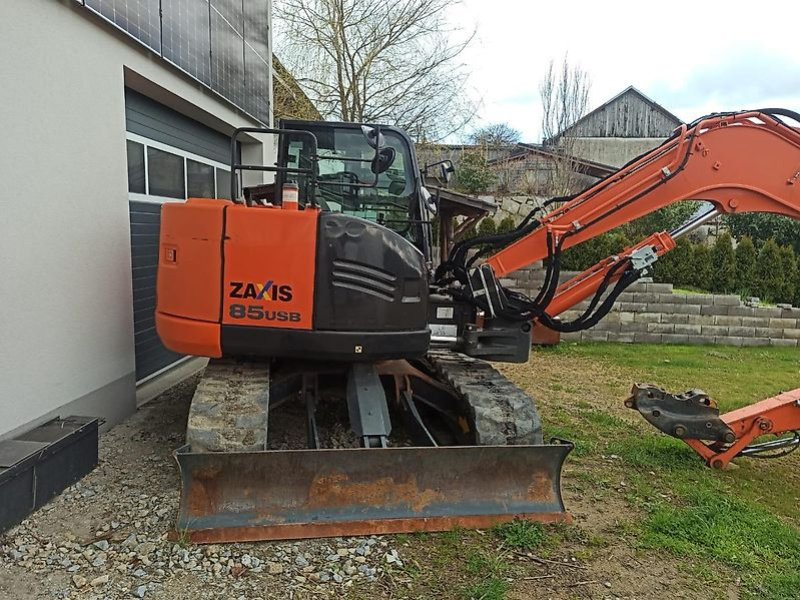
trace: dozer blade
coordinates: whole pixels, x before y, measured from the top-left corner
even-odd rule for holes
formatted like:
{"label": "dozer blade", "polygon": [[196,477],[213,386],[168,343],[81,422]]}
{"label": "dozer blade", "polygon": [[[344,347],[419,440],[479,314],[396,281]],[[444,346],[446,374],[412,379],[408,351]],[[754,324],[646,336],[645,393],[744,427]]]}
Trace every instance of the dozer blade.
{"label": "dozer blade", "polygon": [[446,530],[456,527],[481,528],[519,518],[545,522],[570,521],[561,496],[560,479],[563,462],[573,446],[565,444],[533,446],[473,446],[271,451],[223,453],[193,453],[188,445],[175,451],[183,485],[177,525],[179,533],[198,543],[291,539]]}

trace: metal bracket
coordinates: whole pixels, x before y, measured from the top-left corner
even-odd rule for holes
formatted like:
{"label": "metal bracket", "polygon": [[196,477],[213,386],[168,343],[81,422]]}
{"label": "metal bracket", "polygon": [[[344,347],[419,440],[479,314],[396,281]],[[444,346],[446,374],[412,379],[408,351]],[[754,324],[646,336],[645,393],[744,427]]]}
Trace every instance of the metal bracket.
{"label": "metal bracket", "polygon": [[658,260],[658,256],[653,247],[651,246],[646,246],[636,250],[630,255],[631,265],[637,271],[643,271]]}
{"label": "metal bracket", "polygon": [[703,440],[730,444],[736,440],[736,435],[720,417],[716,403],[700,390],[690,390],[680,395],[673,395],[658,387],[645,384],[634,384],[631,396],[624,402],[627,407],[637,410],[650,423],[665,434],[681,439]]}
{"label": "metal bracket", "polygon": [[357,436],[361,438],[363,447],[387,447],[388,437],[391,432],[391,425],[385,392],[374,364],[366,363],[354,363],[348,372],[346,389],[349,415],[352,429]]}

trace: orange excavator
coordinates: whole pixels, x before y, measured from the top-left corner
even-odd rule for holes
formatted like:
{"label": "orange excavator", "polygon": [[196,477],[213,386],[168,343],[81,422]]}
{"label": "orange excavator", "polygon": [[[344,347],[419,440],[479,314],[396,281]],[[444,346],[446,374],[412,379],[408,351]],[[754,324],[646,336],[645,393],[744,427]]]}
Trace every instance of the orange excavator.
{"label": "orange excavator", "polygon": [[[280,129],[241,128],[232,136],[232,201],[199,199],[163,206],[158,277],[156,324],[162,342],[173,351],[211,358],[190,406],[185,446],[175,451],[183,482],[178,528],[196,542],[330,536],[479,527],[516,518],[555,521],[568,519],[560,493],[561,469],[572,444],[561,440],[544,441],[535,402],[489,363],[528,361],[533,323],[562,332],[590,328],[610,310],[619,294],[676,245],[674,241],[720,213],[767,212],[800,219],[800,132],[784,119],[800,122],[800,114],[780,109],[713,114],[678,128],[664,143],[573,197],[553,199],[554,211],[534,210],[513,231],[455,243],[446,261],[433,267],[433,227],[437,206],[424,184],[433,164],[420,170],[408,135],[393,127],[324,122],[284,122]],[[626,403],[665,433],[683,439],[713,467],[722,467],[734,456],[765,456],[794,450],[800,441],[800,389],[721,417],[713,401],[697,390],[677,397],[651,386],[636,386]],[[673,203],[703,199],[714,207],[671,233],[659,232],[559,285],[561,254],[568,248]],[[271,134],[279,141],[275,166],[240,164],[237,139],[248,133]],[[546,262],[545,282],[535,298],[503,288],[499,279],[540,259]],[[331,416],[344,406],[351,430],[343,443],[331,443]],[[291,411],[299,412],[305,438],[301,448],[288,442],[283,428]],[[274,172],[275,182],[239,188],[237,173],[251,170]],[[591,297],[587,310],[573,322],[560,321],[557,315]],[[776,434],[775,440],[755,443],[764,434]],[[453,167],[438,165],[445,180]]]}

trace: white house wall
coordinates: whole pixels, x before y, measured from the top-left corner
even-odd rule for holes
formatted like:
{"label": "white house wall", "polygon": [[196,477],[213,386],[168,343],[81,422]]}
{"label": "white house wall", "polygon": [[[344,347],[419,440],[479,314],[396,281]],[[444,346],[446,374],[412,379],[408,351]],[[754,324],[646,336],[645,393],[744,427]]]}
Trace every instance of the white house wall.
{"label": "white house wall", "polygon": [[[2,83],[0,93],[2,210],[0,234],[0,439],[59,414],[103,416],[112,424],[136,409],[125,127],[124,88],[126,84],[227,134],[233,126],[255,125],[254,121],[120,32],[69,0],[0,1]],[[246,155],[271,162],[272,148],[267,146],[247,147]]]}

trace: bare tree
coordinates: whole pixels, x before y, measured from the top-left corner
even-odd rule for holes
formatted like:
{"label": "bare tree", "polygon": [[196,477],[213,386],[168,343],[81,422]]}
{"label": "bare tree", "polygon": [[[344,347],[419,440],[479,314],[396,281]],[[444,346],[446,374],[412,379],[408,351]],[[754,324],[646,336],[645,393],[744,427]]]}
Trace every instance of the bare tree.
{"label": "bare tree", "polygon": [[502,122],[497,123],[493,123],[477,129],[467,136],[467,141],[472,144],[487,146],[493,148],[517,144],[521,138],[521,132],[511,127],[508,123]]}
{"label": "bare tree", "polygon": [[474,115],[475,109],[465,92],[467,72],[459,57],[474,36],[446,26],[445,11],[452,4],[450,0],[275,0],[276,44],[281,56],[306,92],[324,116],[347,121],[389,123],[403,127],[419,140],[437,141],[461,129]]}
{"label": "bare tree", "polygon": [[560,65],[556,66],[553,60],[550,61],[548,69],[540,84],[539,88],[542,105],[542,127],[543,143],[556,153],[551,174],[551,193],[556,196],[571,194],[578,191],[580,176],[574,155],[576,134],[569,128],[587,112],[590,84],[588,74],[579,67],[570,64],[566,55]]}

